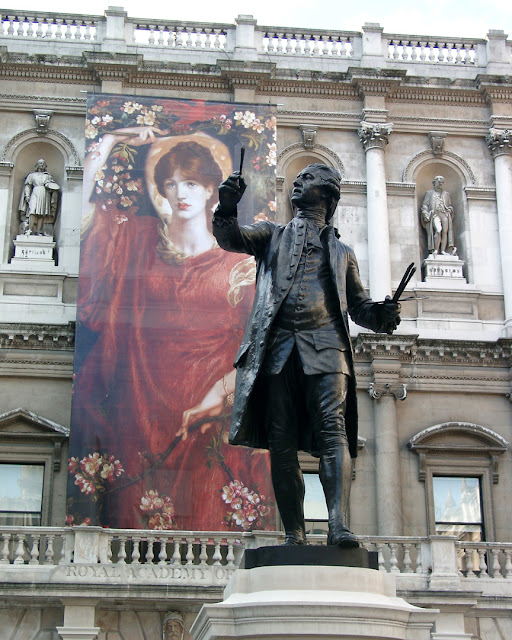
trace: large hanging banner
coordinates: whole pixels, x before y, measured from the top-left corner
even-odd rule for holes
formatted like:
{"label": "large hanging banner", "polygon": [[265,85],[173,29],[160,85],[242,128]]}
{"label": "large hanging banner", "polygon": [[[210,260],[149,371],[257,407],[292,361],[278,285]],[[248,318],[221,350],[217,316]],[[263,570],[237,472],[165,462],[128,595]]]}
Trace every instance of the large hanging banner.
{"label": "large hanging banner", "polygon": [[246,147],[244,177],[249,185],[239,213],[243,224],[275,217],[276,118],[274,108],[266,106],[105,95],[89,96],[87,109],[83,215],[68,490],[68,524],[88,524],[122,528],[201,530],[242,530],[275,528],[275,517],[268,453],[227,445],[235,373],[232,365],[252,302],[256,270],[254,258],[221,250],[211,232],[212,213],[218,199],[217,185],[239,166],[241,146]]}

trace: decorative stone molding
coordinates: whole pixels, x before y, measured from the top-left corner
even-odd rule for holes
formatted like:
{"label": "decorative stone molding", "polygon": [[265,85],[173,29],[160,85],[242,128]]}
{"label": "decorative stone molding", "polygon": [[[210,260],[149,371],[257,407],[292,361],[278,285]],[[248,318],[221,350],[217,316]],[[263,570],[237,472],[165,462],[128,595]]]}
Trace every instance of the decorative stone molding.
{"label": "decorative stone molding", "polygon": [[[77,151],[72,142],[64,135],[57,130],[48,129],[45,134],[46,141],[52,141],[62,149],[66,155],[69,163],[73,162],[75,166],[80,166],[80,159]],[[4,148],[0,161],[2,163],[10,162],[13,156],[15,149],[20,145],[28,142],[39,134],[38,128],[33,128],[22,131],[11,138]]]}
{"label": "decorative stone molding", "polygon": [[388,395],[392,395],[398,400],[404,401],[407,396],[407,384],[402,384],[394,385],[387,383],[382,385],[372,382],[369,385],[368,391],[371,398],[375,400],[379,400],[383,396]]}
{"label": "decorative stone molding", "polygon": [[164,618],[162,633],[163,640],[182,640],[183,636],[184,626],[182,614],[178,611],[167,612]]}
{"label": "decorative stone molding", "polygon": [[67,166],[65,167],[66,175],[68,180],[75,180],[82,181],[83,179],[83,166]]}
{"label": "decorative stone molding", "polygon": [[303,140],[303,145],[306,150],[313,149],[315,146],[315,142],[318,126],[310,124],[300,124],[299,128],[301,132]]}
{"label": "decorative stone molding", "polygon": [[[403,363],[446,365],[453,365],[478,366],[486,368],[512,368],[512,339],[500,339],[495,343],[482,341],[456,340],[439,340],[421,339],[413,335],[397,335],[389,336],[382,334],[371,334],[361,333],[354,339],[353,344],[356,362],[370,362],[379,358],[386,359],[393,358]],[[451,373],[447,371],[446,378],[450,377]]]}
{"label": "decorative stone molding", "polygon": [[469,457],[481,457],[490,459],[493,485],[499,481],[498,465],[498,457],[508,449],[509,445],[507,440],[492,430],[474,423],[458,422],[448,422],[429,427],[421,431],[411,438],[407,444],[408,448],[420,456],[419,481],[425,481],[428,457],[434,456]]}
{"label": "decorative stone molding", "polygon": [[434,156],[441,156],[443,153],[444,144],[447,134],[446,132],[442,131],[429,131],[428,136],[429,140]]}
{"label": "decorative stone molding", "polygon": [[[468,182],[472,185],[476,185],[476,180],[475,175],[468,163],[463,158],[452,152],[448,151],[443,151],[443,161],[451,160],[446,164],[454,165],[462,175],[466,182]],[[411,158],[404,169],[403,174],[403,182],[414,182],[413,178],[419,166],[431,159],[437,159],[433,152],[430,150],[425,150],[418,153]]]}
{"label": "decorative stone molding", "polygon": [[495,158],[500,155],[512,155],[512,131],[505,129],[490,128],[489,133],[486,137],[486,142],[493,157]]}
{"label": "decorative stone molding", "polygon": [[285,177],[283,176],[276,176],[276,190],[279,191],[283,191],[285,182]]}
{"label": "decorative stone molding", "polygon": [[73,350],[74,346],[75,332],[75,323],[70,323],[67,325],[36,325],[27,323],[22,325],[0,324],[0,348],[5,349],[11,349],[62,350]]}
{"label": "decorative stone molding", "polygon": [[13,168],[14,168],[14,164],[10,162],[0,162],[0,176],[9,177],[11,176]]}
{"label": "decorative stone molding", "polygon": [[69,438],[70,430],[71,429],[20,407],[0,414],[0,439],[4,445],[6,442],[22,444],[32,443],[47,444],[53,448],[53,470],[58,472],[61,468],[61,454],[62,444]]}
{"label": "decorative stone molding", "polygon": [[46,134],[49,130],[49,126],[53,111],[49,110],[39,109],[33,109],[36,125],[36,129],[39,134]]}
{"label": "decorative stone molding", "polygon": [[362,121],[358,130],[359,141],[362,143],[365,151],[367,151],[372,148],[377,148],[384,149],[388,142],[389,135],[391,134],[392,128],[392,124],[371,123],[364,121]]}
{"label": "decorative stone molding", "polygon": [[[314,147],[314,155],[318,156],[318,160],[336,168],[340,174],[342,181],[346,179],[346,174],[344,166],[338,155],[330,149],[322,145],[316,144]],[[284,148],[278,155],[276,164],[279,172],[282,174],[286,174],[286,168],[293,159],[304,154],[304,147],[303,143],[294,143]]]}

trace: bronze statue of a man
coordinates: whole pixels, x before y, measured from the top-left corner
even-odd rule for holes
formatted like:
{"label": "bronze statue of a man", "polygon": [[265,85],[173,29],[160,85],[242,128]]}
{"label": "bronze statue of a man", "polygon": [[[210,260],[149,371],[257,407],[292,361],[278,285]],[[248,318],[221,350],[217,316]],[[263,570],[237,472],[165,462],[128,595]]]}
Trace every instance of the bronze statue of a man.
{"label": "bronze statue of a man", "polygon": [[297,456],[298,449],[320,457],[319,472],[327,503],[329,523],[328,544],[350,547],[358,546],[357,538],[348,529],[346,519],[351,479],[351,457],[357,456],[357,416],[354,369],[348,323],[348,312],[357,324],[376,331],[392,332],[399,322],[399,305],[392,302],[376,304],[367,296],[359,277],[357,263],[353,250],[338,240],[337,233],[330,223],[340,196],[340,175],[333,168],[314,163],[301,171],[294,182],[291,201],[297,208],[296,217],[285,226],[266,221],[242,227],[237,223],[237,206],[247,185],[237,172],[219,186],[219,203],[213,219],[213,232],[220,246],[226,250],[251,254],[257,260],[257,278],[255,299],[242,344],[235,359],[237,371],[235,398],[229,439],[231,444],[270,449],[273,489],[286,533],[285,544],[305,544],[304,483]]}

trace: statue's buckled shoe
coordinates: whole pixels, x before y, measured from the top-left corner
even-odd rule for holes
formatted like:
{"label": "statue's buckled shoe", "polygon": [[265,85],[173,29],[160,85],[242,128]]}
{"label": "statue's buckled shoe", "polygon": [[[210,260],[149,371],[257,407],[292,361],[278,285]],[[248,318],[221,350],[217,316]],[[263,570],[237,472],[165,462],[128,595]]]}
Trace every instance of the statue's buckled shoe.
{"label": "statue's buckled shoe", "polygon": [[349,530],[345,527],[339,527],[332,530],[330,528],[327,540],[327,545],[336,545],[343,548],[354,548],[359,547],[359,542],[356,536]]}
{"label": "statue's buckled shoe", "polygon": [[281,545],[284,546],[303,545],[307,544],[305,537],[295,534],[287,534],[285,537],[284,543]]}

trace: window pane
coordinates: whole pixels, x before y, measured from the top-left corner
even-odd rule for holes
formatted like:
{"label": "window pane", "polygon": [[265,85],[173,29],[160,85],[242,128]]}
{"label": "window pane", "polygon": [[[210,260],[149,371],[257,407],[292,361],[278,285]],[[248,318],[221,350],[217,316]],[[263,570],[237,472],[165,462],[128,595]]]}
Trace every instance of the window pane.
{"label": "window pane", "polygon": [[16,512],[20,513],[35,512],[40,514],[42,505],[42,495],[44,472],[44,465],[0,464],[0,511],[5,512]]}
{"label": "window pane", "polygon": [[464,477],[433,477],[435,516],[436,523],[482,523],[480,495],[480,483],[478,478]]}
{"label": "window pane", "polygon": [[304,473],[305,489],[304,512],[306,520],[319,521],[328,519],[328,513],[322,486],[318,474],[310,473]]}

